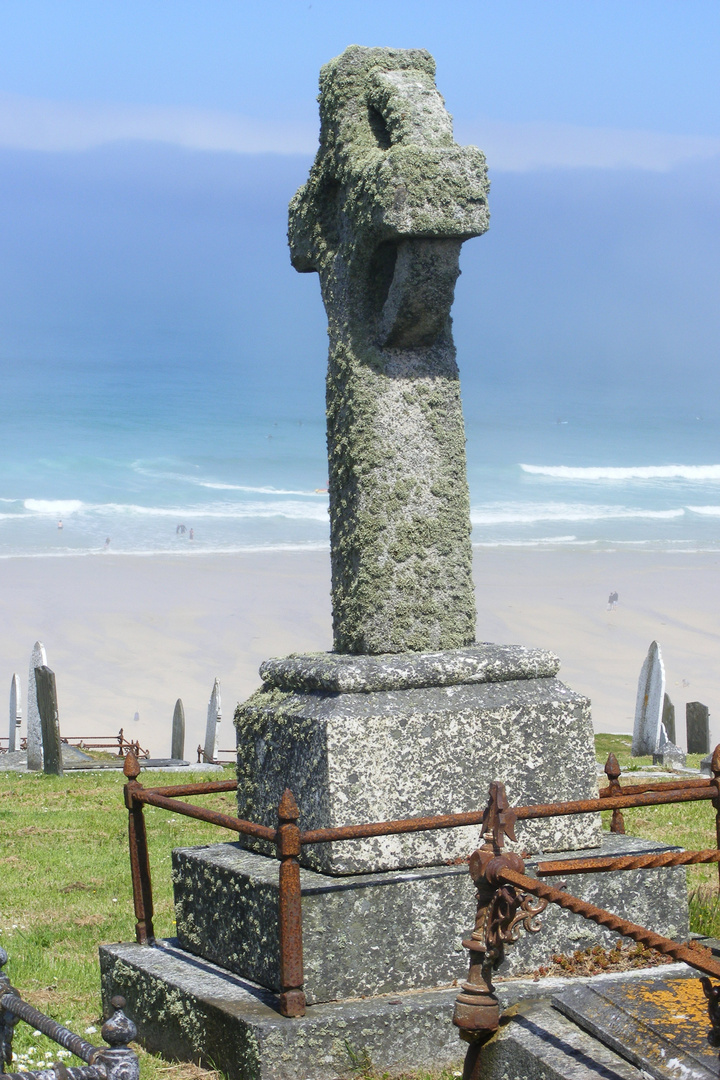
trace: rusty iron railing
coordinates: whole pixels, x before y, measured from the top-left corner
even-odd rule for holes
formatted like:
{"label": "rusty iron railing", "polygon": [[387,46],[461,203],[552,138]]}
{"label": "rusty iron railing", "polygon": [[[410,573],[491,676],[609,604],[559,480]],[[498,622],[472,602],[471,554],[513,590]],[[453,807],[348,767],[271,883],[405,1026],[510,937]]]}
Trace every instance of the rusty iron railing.
{"label": "rusty iron railing", "polygon": [[129,740],[125,738],[123,728],[119,728],[119,735],[98,741],[90,741],[94,736],[85,737],[69,736],[60,738],[63,744],[75,746],[80,749],[117,750],[117,757],[124,757],[127,753],[131,753],[137,758],[149,759],[150,751],[141,747],[138,740]]}
{"label": "rusty iron railing", "polygon": [[[623,808],[710,800],[716,811],[716,832],[720,849],[720,745],[712,759],[713,777],[621,786],[621,769],[611,753],[605,767],[608,783],[595,798],[510,808],[502,783],[491,783],[489,802],[482,810],[318,829],[302,830],[299,825],[299,811],[292,792],[285,790],[278,807],[278,826],[274,828],[180,801],[182,797],[237,790],[237,780],[146,788],[138,780],[140,765],[130,752],[125,758],[125,801],[129,814],[129,841],[137,942],[150,945],[154,942],[152,889],[143,806],[150,805],[273,843],[279,863],[280,1012],[289,1018],[304,1015],[302,922],[299,857],[302,845],[343,841],[475,825],[481,826],[481,837],[493,837],[481,851],[509,861],[493,868],[494,877],[485,879],[476,852],[469,858],[471,873],[485,899],[472,939],[463,943],[471,952],[470,986],[468,1006],[478,1007],[478,996],[487,998],[488,1020],[499,1016],[487,970],[481,979],[481,969],[510,938],[503,937],[502,920],[497,943],[490,949],[483,937],[492,910],[507,904],[509,887],[522,896],[511,917],[512,929],[521,921],[530,929],[535,915],[550,902],[571,907],[554,894],[561,892],[525,875],[522,858],[501,852],[504,834],[514,837],[514,822],[612,810],[611,832],[624,833]],[[576,873],[717,861],[720,874],[720,850],[707,851],[541,863],[538,874]],[[609,927],[643,942],[651,932],[571,897],[575,912]],[[720,962],[704,960],[694,946],[683,946],[653,934],[654,948],[669,955],[678,956],[720,979]],[[490,1030],[485,1022],[464,1023],[462,1008],[456,1023],[468,1033]],[[510,880],[509,873],[522,877],[522,886]]]}
{"label": "rusty iron railing", "polygon": [[[136,1026],[124,1015],[125,999],[119,996],[112,999],[113,1015],[102,1025],[101,1034],[108,1046],[95,1046],[26,1003],[11,985],[8,977],[2,971],[8,960],[6,951],[0,947],[0,1072],[5,1080],[49,1080],[54,1073],[54,1080],[139,1080],[139,1067],[137,1055],[127,1045],[137,1037]],[[85,1066],[65,1066],[61,1061],[42,1069],[19,1072],[8,1072],[6,1068],[12,1064],[13,1056],[12,1044],[15,1026],[19,1020],[24,1021],[85,1062]]]}

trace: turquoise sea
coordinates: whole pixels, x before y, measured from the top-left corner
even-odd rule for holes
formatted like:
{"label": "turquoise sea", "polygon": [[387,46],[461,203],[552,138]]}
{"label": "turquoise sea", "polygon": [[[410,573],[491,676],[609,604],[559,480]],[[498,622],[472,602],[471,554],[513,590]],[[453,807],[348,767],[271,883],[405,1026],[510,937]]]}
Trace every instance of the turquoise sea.
{"label": "turquoise sea", "polygon": [[[325,320],[316,276],[295,274],[286,252],[287,203],[311,166],[309,156],[192,154],[166,147],[116,146],[78,154],[0,153],[0,557],[220,552],[328,548],[324,426]],[[720,331],[717,166],[646,175],[588,170],[493,176],[490,231],[464,246],[453,316],[465,411],[474,544],[693,551],[720,548],[720,383],[717,366]]]}
{"label": "turquoise sea", "polygon": [[[88,364],[76,370],[66,363],[5,370],[6,403],[0,481],[0,557],[171,553],[179,555],[271,549],[323,549],[328,547],[327,480],[321,379],[315,388],[318,399],[301,401],[278,385],[273,401],[263,394],[256,403],[246,392],[241,372],[208,378],[203,364],[188,364],[171,376],[164,364],[127,365],[122,372]],[[497,391],[482,404],[472,400],[467,411],[468,458],[474,545],[623,547],[631,546],[670,551],[720,549],[720,459],[717,420],[690,415],[645,418],[609,416],[607,408],[568,403],[519,402],[511,391]]]}

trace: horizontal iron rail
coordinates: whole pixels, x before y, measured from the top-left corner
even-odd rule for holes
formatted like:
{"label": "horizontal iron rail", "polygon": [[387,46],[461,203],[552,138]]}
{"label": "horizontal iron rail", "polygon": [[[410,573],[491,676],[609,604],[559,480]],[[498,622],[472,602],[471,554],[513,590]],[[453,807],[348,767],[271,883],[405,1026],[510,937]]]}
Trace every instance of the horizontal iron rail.
{"label": "horizontal iron rail", "polygon": [[612,857],[590,857],[568,860],[560,860],[540,863],[537,867],[538,876],[558,875],[563,876],[583,873],[657,868],[708,863],[720,863],[720,851],[716,849],[706,849],[697,851],[662,852],[649,854]]}
{"label": "horizontal iron rail", "polygon": [[[684,790],[694,788],[704,788],[715,784],[713,778],[688,779],[672,781],[655,782],[651,780],[643,783],[622,785],[622,793],[627,794],[640,793],[650,791]],[[599,794],[600,798],[605,799],[617,793],[617,789],[608,786],[600,789]]]}
{"label": "horizontal iron rail", "polygon": [[174,812],[180,815],[192,817],[239,833],[270,841],[275,843],[277,830],[205,808],[186,803],[159,795],[138,786],[132,793],[132,802],[141,802]]}
{"label": "horizontal iron rail", "polygon": [[143,791],[167,797],[175,797],[218,793],[236,790],[238,785],[238,780],[230,780],[214,782],[202,782],[194,784],[177,785],[154,787],[144,787]]}
{"label": "horizontal iron rail", "polygon": [[97,1054],[107,1048],[90,1044],[71,1031],[37,1010],[17,996],[11,993],[5,993],[0,996],[0,1005],[11,1014],[20,1018],[68,1050],[87,1063],[92,1065]]}
{"label": "horizontal iron rail", "polygon": [[709,951],[702,948],[679,944],[669,939],[551,886],[508,868],[500,868],[496,875],[498,879],[580,915],[609,929],[693,967],[715,978],[720,978],[720,961],[713,959]]}
{"label": "horizontal iron rail", "polygon": [[[678,786],[666,791],[640,793],[584,800],[516,807],[511,807],[517,820],[523,820],[597,812],[618,808],[624,808],[690,801],[710,800],[719,796],[714,782],[711,787],[685,789]],[[359,839],[383,835],[392,835],[429,830],[476,825],[482,823],[486,810],[469,812],[327,828],[302,831],[300,838],[302,844],[319,843]]]}

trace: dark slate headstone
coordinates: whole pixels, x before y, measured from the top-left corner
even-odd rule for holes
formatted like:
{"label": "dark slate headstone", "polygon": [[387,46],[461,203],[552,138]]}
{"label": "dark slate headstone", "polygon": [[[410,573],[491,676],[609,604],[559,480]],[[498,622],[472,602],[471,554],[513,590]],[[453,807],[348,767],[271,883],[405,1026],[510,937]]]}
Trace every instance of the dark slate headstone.
{"label": "dark slate headstone", "polygon": [[672,744],[676,744],[675,708],[668,694],[666,692],[664,696],[662,718],[662,722],[665,728],[667,738]]}
{"label": "dark slate headstone", "polygon": [[707,706],[699,702],[687,702],[686,709],[687,748],[688,753],[708,754],[710,750],[709,721],[709,710]]}

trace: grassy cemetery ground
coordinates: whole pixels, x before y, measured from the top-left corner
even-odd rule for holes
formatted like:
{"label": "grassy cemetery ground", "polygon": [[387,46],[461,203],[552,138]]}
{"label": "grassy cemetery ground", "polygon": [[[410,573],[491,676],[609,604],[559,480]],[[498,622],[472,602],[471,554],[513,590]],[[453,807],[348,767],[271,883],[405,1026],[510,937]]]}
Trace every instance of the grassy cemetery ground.
{"label": "grassy cemetery ground", "polygon": [[[134,940],[134,920],[127,849],[127,814],[122,801],[122,774],[108,772],[51,778],[40,775],[0,774],[0,824],[3,840],[0,855],[0,942],[9,954],[8,975],[29,1002],[92,1041],[100,1042],[98,943]],[[146,811],[155,899],[155,925],[157,936],[173,936],[174,928],[170,870],[171,848],[234,839],[234,835],[206,824],[149,807]],[[626,832],[691,848],[713,847],[715,843],[714,811],[707,802],[625,810]],[[692,927],[695,931],[720,935],[720,910],[716,867],[689,867]],[[19,1024],[16,1031],[17,1068],[37,1067],[42,1062],[58,1059],[58,1047],[43,1036],[35,1036],[27,1025]],[[192,1066],[170,1064],[145,1053],[141,1059],[142,1080],[188,1080],[206,1074]],[[625,770],[630,762],[628,736],[602,735],[597,738],[599,761],[613,749]],[[195,800],[234,814],[233,792]],[[348,1067],[359,1076],[373,1076],[366,1061],[349,1051]],[[197,774],[187,780],[206,780],[208,775]],[[446,1080],[454,1074],[447,1072],[436,1074]],[[151,783],[164,783],[162,776]]]}

